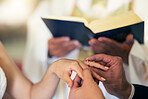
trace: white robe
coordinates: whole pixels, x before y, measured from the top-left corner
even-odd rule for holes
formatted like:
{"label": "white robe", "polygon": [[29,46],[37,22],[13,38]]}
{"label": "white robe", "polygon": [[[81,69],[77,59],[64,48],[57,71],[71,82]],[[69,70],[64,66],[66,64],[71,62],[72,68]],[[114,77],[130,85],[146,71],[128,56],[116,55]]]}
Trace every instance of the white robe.
{"label": "white robe", "polygon": [[[67,3],[61,0],[55,0],[53,3],[53,1],[49,3],[50,2],[45,1],[40,3],[40,4],[28,22],[28,30],[27,43],[26,56],[25,56],[23,69],[25,74],[29,79],[35,83],[39,81],[41,79],[48,67],[51,63],[59,58],[54,57],[50,58],[48,58],[47,53],[48,47],[47,42],[52,36],[50,32],[43,22],[40,17],[46,17],[50,15],[69,15],[71,14],[71,10],[73,7],[72,3],[73,4],[74,0],[71,1],[73,2],[68,4],[70,5],[68,6],[63,6]],[[138,58],[141,60],[134,60],[135,57],[138,52],[143,52],[144,49],[139,50],[139,48],[137,48],[137,46],[142,47],[136,42],[135,42],[129,56],[129,68],[128,66],[124,66],[126,74],[127,79],[132,82],[135,83],[148,85],[147,81],[145,81],[145,78],[148,72],[147,71],[145,75],[143,71],[142,70],[144,69],[139,67],[142,66],[143,61],[144,63],[146,62],[147,64],[146,54],[141,54],[136,57],[145,57],[143,58]],[[72,51],[72,52],[65,56],[65,57],[75,59],[79,56],[76,55],[78,55],[79,49],[76,49]],[[101,87],[105,96],[110,99],[111,99],[111,97],[107,92],[106,94],[106,90]],[[56,99],[64,99],[65,95],[61,94],[58,93]],[[66,89],[66,97],[68,97],[69,88],[67,86]],[[56,3],[60,1],[62,3],[57,3],[63,5],[56,5],[58,4]],[[139,8],[140,5],[136,5],[136,8]],[[110,11],[110,12],[114,10],[112,7],[112,10],[107,10]],[[62,86],[63,82],[62,81],[62,85],[60,82],[60,86]],[[114,95],[112,98],[115,99]],[[110,4],[108,4],[109,6],[110,9]],[[58,91],[61,91],[59,88]],[[100,86],[102,86],[101,83]],[[138,62],[141,61],[140,63]],[[128,0],[124,0],[126,1]]]}

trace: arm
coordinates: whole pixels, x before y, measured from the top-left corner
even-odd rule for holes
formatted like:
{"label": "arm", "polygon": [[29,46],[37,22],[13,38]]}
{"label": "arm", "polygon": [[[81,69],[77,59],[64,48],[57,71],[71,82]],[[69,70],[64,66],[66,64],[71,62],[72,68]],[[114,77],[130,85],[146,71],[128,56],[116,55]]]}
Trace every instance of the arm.
{"label": "arm", "polygon": [[[68,60],[64,59],[53,63],[48,69],[45,75],[42,80],[38,83],[37,84],[33,84],[26,78],[24,76],[19,70],[10,58],[7,53],[2,44],[1,42],[0,44],[0,65],[3,69],[6,75],[7,79],[7,92],[16,99],[37,99],[47,99],[52,98],[59,82],[60,78],[61,78],[67,82],[69,86],[72,86],[72,81],[70,78],[70,76],[73,70],[77,72],[80,77],[83,78],[82,73],[82,68],[84,68],[88,66],[86,65],[80,61],[72,60]],[[81,65],[81,66],[79,65],[80,63]],[[19,95],[18,93],[19,90]]]}
{"label": "arm", "polygon": [[[19,70],[16,66],[8,56],[8,54],[6,57],[4,54],[2,59],[1,57],[0,64],[4,71],[6,75],[8,81],[6,82],[8,82],[7,91],[12,97],[16,99],[21,99],[19,98],[24,99],[22,98],[27,99],[51,99],[54,94],[55,91],[59,82],[59,77],[58,77],[48,69],[47,73],[45,75],[42,80],[38,83],[33,85],[29,80],[24,77],[24,76]],[[19,95],[18,93],[19,91]]]}
{"label": "arm", "polygon": [[[1,42],[0,43],[0,65],[4,71],[6,75],[7,79],[7,89],[8,93],[15,97],[13,98],[15,98],[18,99],[20,96],[17,95],[22,95],[21,97],[26,97],[29,99],[30,97],[31,96],[26,96],[26,94],[30,93],[30,88],[31,90],[32,83],[27,80],[19,70],[13,62],[8,55]],[[16,97],[14,96],[18,96],[19,97]],[[18,89],[17,91],[15,90]],[[19,90],[19,94],[18,93]],[[23,89],[25,90],[22,90]]]}

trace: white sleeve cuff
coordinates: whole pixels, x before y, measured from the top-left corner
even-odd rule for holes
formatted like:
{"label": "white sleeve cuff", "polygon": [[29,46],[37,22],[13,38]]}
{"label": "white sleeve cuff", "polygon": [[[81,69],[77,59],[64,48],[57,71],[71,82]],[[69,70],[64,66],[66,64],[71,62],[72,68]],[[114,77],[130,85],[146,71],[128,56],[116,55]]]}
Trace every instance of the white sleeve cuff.
{"label": "white sleeve cuff", "polygon": [[131,93],[128,99],[132,99],[134,95],[135,91],[135,89],[133,85],[131,83]]}

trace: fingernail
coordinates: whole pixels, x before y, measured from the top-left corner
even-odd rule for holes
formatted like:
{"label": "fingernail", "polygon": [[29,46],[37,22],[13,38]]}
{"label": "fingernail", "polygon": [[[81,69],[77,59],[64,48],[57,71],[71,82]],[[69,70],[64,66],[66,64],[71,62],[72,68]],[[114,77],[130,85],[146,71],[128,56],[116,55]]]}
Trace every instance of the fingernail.
{"label": "fingernail", "polygon": [[64,40],[66,41],[70,41],[70,38],[69,37],[65,37]]}
{"label": "fingernail", "polygon": [[109,67],[106,67],[105,65],[105,67],[108,71]]}
{"label": "fingernail", "polygon": [[88,57],[84,59],[87,61],[89,61],[89,57]]}
{"label": "fingernail", "polygon": [[82,47],[82,46],[78,41],[74,41],[74,44],[78,47]]}
{"label": "fingernail", "polygon": [[105,81],[106,79],[102,77],[101,76],[101,80]]}
{"label": "fingernail", "polygon": [[95,40],[93,43],[92,41],[90,45],[95,45],[96,44]]}
{"label": "fingernail", "polygon": [[100,41],[103,41],[103,38],[101,37],[97,39]]}

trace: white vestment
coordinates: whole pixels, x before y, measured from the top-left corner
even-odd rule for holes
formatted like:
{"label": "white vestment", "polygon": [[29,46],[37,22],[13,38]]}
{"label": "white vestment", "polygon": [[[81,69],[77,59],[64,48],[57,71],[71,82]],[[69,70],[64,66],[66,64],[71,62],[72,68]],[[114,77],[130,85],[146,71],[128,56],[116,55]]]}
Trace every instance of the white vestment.
{"label": "white vestment", "polygon": [[[73,3],[74,5],[75,0],[72,0],[70,3],[70,0],[52,0],[50,3],[46,1],[41,2],[32,16],[29,20],[28,23],[28,27],[27,44],[26,55],[24,61],[23,69],[25,74],[29,79],[35,83],[39,81],[42,77],[50,64],[54,61],[60,59],[56,57],[48,58],[48,40],[53,37],[52,36],[50,32],[46,26],[41,19],[41,17],[47,17],[50,15],[56,15],[60,16],[64,15],[66,16],[70,15],[73,8]],[[135,40],[135,42],[129,56],[129,66],[124,66],[126,74],[127,79],[131,82],[141,84],[148,85],[147,80],[145,80],[146,75],[147,77],[147,73],[143,72],[143,68],[139,66],[143,66],[143,63],[145,63],[147,69],[148,66],[147,61],[146,54],[137,54],[144,50],[142,47],[140,50],[141,45],[139,45]],[[64,57],[68,58],[75,59],[77,58],[79,53],[79,49],[76,49]],[[111,10],[103,10],[105,11],[109,11],[105,13],[108,13],[114,11],[115,8],[110,9],[111,4],[111,0],[110,1],[107,8]],[[109,95],[105,92],[107,91],[101,87],[105,96],[110,99],[112,98],[116,98],[113,96],[113,97]],[[64,97],[65,97],[64,95],[58,93],[56,99],[65,99]],[[66,98],[68,95],[69,89],[68,87],[64,88],[66,89]],[[129,0],[122,0],[120,1],[125,1],[127,2]],[[140,13],[141,9],[138,14],[138,15],[142,15]],[[135,7],[141,6],[137,4]],[[145,57],[143,58],[137,58],[138,57]],[[82,8],[82,12],[83,10],[85,8]],[[136,4],[139,1],[137,0]],[[57,89],[61,91],[63,90]],[[117,7],[118,9],[118,6],[114,6]],[[148,26],[147,23],[146,26]],[[102,86],[102,84],[99,85]],[[89,1],[91,0],[86,0]],[[115,1],[117,0],[112,0]],[[80,1],[78,4],[79,5]],[[137,47],[138,45],[138,49]]]}

